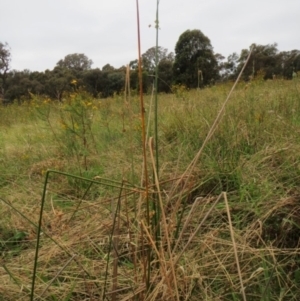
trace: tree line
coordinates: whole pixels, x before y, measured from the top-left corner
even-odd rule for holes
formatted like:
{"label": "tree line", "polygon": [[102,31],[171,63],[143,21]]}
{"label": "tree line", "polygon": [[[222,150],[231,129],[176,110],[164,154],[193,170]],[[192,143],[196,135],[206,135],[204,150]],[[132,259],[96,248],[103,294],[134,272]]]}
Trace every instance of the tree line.
{"label": "tree line", "polygon": [[[253,51],[248,64],[243,74],[243,79],[248,80],[259,72],[267,79],[281,78],[292,79],[300,69],[300,50],[279,51],[276,43],[264,45],[253,44],[247,49],[242,49],[239,55],[235,52],[226,58],[220,54],[214,52],[210,39],[199,30],[187,30],[181,34],[176,44],[174,53],[162,47],[152,47],[142,54],[143,89],[146,93],[152,90],[156,66],[158,70],[158,91],[167,93],[172,92],[172,85],[183,85],[189,88],[200,88],[211,85],[221,81],[234,80],[238,75],[249,53],[249,49],[253,46]],[[80,53],[70,54],[59,60],[53,70],[47,70],[43,72],[25,70],[21,71],[10,70],[11,52],[8,43],[0,43],[0,98],[4,101],[21,101],[29,97],[31,93],[45,96],[62,101],[64,93],[72,91],[81,87],[95,97],[107,98],[115,93],[121,93],[124,87],[126,67],[116,68],[108,64],[101,68],[92,68],[93,61],[84,54]],[[129,63],[130,71],[130,88],[138,91],[138,60],[134,60]]]}

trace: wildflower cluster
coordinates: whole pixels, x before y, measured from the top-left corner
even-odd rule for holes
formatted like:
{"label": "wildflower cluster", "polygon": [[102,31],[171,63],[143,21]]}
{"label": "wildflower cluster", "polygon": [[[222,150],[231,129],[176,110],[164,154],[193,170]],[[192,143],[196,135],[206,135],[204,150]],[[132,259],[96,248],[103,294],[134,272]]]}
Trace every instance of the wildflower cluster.
{"label": "wildflower cluster", "polygon": [[68,151],[77,156],[82,156],[86,158],[91,149],[92,134],[91,129],[94,113],[93,115],[93,111],[98,110],[97,106],[91,98],[83,93],[71,93],[67,100],[63,105],[60,111],[60,124],[63,131],[64,142],[65,142]]}

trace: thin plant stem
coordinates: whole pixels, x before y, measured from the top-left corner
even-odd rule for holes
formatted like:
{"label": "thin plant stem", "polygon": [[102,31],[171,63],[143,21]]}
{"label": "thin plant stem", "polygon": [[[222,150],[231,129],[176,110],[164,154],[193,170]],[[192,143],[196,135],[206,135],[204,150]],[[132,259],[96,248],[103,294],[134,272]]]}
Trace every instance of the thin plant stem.
{"label": "thin plant stem", "polygon": [[150,129],[150,125],[151,121],[150,117],[152,113],[153,100],[153,96],[155,92],[155,87],[156,86],[152,85],[152,89],[150,101],[149,106],[148,120],[147,125],[146,137],[146,141],[148,140]]}
{"label": "thin plant stem", "polygon": [[42,221],[44,206],[46,197],[47,187],[48,182],[49,172],[46,172],[46,174],[44,184],[40,210],[38,226],[37,233],[37,237],[36,248],[35,252],[34,265],[32,279],[31,292],[30,296],[30,300],[33,301],[34,297],[35,283],[37,270],[38,256],[39,252],[39,248],[42,225]]}
{"label": "thin plant stem", "polygon": [[[181,251],[176,257],[175,262],[174,264],[178,264],[177,263],[183,254],[186,250],[189,245],[199,231],[206,220],[221,198],[222,194],[221,193],[218,197],[207,212],[204,217],[199,224],[196,229],[190,236],[188,241],[185,245]],[[178,243],[177,243],[173,250],[173,254],[175,254],[176,248],[178,247]]]}
{"label": "thin plant stem", "polygon": [[156,39],[155,58],[155,140],[156,160],[156,168],[158,179],[159,177],[159,168],[158,141],[158,63],[159,65],[158,58],[158,52],[159,48],[158,44],[159,38],[159,0],[157,0],[156,13],[156,19],[155,23],[156,33]]}
{"label": "thin plant stem", "polygon": [[245,293],[245,290],[243,282],[242,275],[239,262],[238,256],[237,249],[234,237],[234,233],[231,220],[231,216],[226,192],[223,192],[224,201],[225,201],[226,208],[228,219],[229,226],[231,238],[233,246],[234,254],[236,262],[239,278],[241,286],[241,292],[244,301],[247,301]]}
{"label": "thin plant stem", "polygon": [[[145,112],[143,94],[143,90],[142,69],[141,46],[140,29],[139,6],[139,2],[140,1],[136,0],[137,19],[138,49],[138,68],[139,72],[140,104],[141,113],[142,133],[142,143],[143,151],[144,173],[144,185],[145,189],[146,207],[146,211],[147,225],[150,226],[150,206],[149,202],[148,179],[147,161],[146,144],[146,140],[145,117]],[[147,269],[148,271],[146,279],[146,285],[148,289],[150,285],[150,264],[151,264],[150,260],[151,250],[147,247],[147,260],[148,264]]]}
{"label": "thin plant stem", "polygon": [[139,8],[139,2],[140,1],[136,0],[137,14],[137,18],[138,40],[138,63],[139,77],[140,99],[140,103],[142,127],[142,138],[143,150],[144,172],[144,178],[145,194],[147,205],[146,203],[147,211],[147,220],[148,226],[150,223],[149,203],[148,188],[148,175],[147,164],[146,143],[146,139],[145,118],[145,112],[143,94],[143,90],[142,69],[141,47],[140,30]]}
{"label": "thin plant stem", "polygon": [[[158,46],[159,38],[159,0],[157,0],[156,11],[156,19],[155,24],[156,32],[156,36],[155,59],[155,79],[154,83],[155,91],[155,119],[154,123],[155,141],[155,149],[156,169],[156,175],[159,181],[159,154],[158,131],[158,67],[159,61],[158,63],[159,57],[158,59],[159,44]],[[156,193],[155,195],[153,204],[154,218],[154,222],[156,241],[157,246],[159,246],[160,238],[160,227],[159,222],[161,213],[160,208],[157,197]]]}
{"label": "thin plant stem", "polygon": [[167,242],[168,251],[172,274],[175,287],[176,299],[179,301],[179,296],[177,282],[175,271],[172,254],[171,246],[168,228],[167,221],[164,210],[163,203],[161,195],[160,186],[158,176],[155,168],[154,155],[153,157],[152,143],[153,139],[152,136],[149,140],[149,146],[151,159],[153,166],[154,171],[155,183],[157,191],[160,208],[160,210],[162,214],[162,221]]}
{"label": "thin plant stem", "polygon": [[[104,284],[103,296],[103,300],[105,300],[106,296],[106,290],[108,274],[108,270],[110,258],[110,254],[112,249],[112,245],[114,247],[114,251],[115,259],[114,257],[115,262],[117,260],[116,256],[117,256],[113,237],[117,223],[117,217],[120,211],[121,201],[122,189],[121,187],[117,204],[113,218],[113,224],[111,232],[109,239],[109,246],[106,264],[106,268]],[[116,286],[115,280],[113,278],[113,288],[117,287]],[[113,271],[114,272],[116,273],[115,267]]]}
{"label": "thin plant stem", "polygon": [[70,258],[69,259],[64,265],[56,274],[53,279],[49,282],[47,286],[43,291],[39,297],[40,298],[42,297],[51,285],[57,278],[65,269],[71,262],[74,258],[75,258],[76,254],[72,254],[74,255]]}
{"label": "thin plant stem", "polygon": [[115,301],[117,297],[115,290],[116,291],[118,287],[118,267],[119,255],[118,251],[120,228],[120,221],[121,201],[121,191],[120,193],[118,203],[119,204],[118,208],[117,217],[117,223],[116,227],[115,236],[113,237],[113,241],[112,241],[114,249],[113,252],[113,277],[112,282],[113,280],[112,291],[113,291],[112,296],[112,301]]}

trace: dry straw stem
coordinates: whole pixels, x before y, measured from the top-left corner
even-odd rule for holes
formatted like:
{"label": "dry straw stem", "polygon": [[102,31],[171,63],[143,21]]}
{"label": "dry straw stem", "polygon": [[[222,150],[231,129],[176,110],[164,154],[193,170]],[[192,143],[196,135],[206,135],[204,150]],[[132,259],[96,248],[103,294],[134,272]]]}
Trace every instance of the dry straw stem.
{"label": "dry straw stem", "polygon": [[[138,49],[138,66],[140,103],[140,110],[141,118],[142,134],[143,164],[144,174],[142,174],[141,183],[143,187],[145,187],[146,214],[147,221],[147,225],[150,225],[150,215],[149,192],[149,181],[147,165],[146,137],[145,118],[145,113],[143,93],[142,65],[141,48],[140,26],[139,9],[139,2],[140,1],[136,0],[137,22],[137,27]],[[147,288],[149,288],[150,282],[150,250],[147,250],[147,259],[148,260],[144,259],[144,278]],[[141,194],[139,200],[139,208],[144,198],[143,194]]]}
{"label": "dry straw stem", "polygon": [[131,177],[132,184],[134,181],[134,159],[133,155],[134,153],[133,136],[131,132],[133,128],[133,113],[131,101],[130,80],[130,68],[128,64],[126,67],[125,87],[124,98],[124,115],[123,128],[123,132],[127,131],[126,130],[125,125],[125,112],[126,110],[128,114],[130,133],[129,137],[129,141],[131,156],[131,173],[132,179]]}
{"label": "dry straw stem", "polygon": [[[195,231],[191,234],[189,239],[181,251],[176,257],[175,254],[175,249],[177,248],[174,248],[172,253],[170,257],[171,265],[171,271],[167,272],[167,275],[162,277],[162,278],[157,286],[157,288],[162,287],[164,283],[166,276],[168,279],[170,272],[173,272],[175,276],[174,267],[175,267],[182,256],[187,249],[190,244],[208,217],[217,204],[221,198],[223,194],[220,194],[211,207],[207,212],[200,223],[197,227]],[[154,300],[153,297],[154,292],[149,296],[149,300]],[[163,208],[162,207],[162,212],[164,212]],[[160,201],[161,205],[163,204]],[[165,217],[164,220],[166,220]],[[175,245],[178,246],[178,244]],[[154,163],[154,158],[153,161]],[[194,208],[196,207],[191,207]]]}
{"label": "dry straw stem", "polygon": [[227,214],[230,231],[233,247],[236,263],[239,277],[241,286],[241,291],[243,298],[244,301],[246,301],[245,288],[244,288],[242,276],[239,261],[238,256],[237,249],[234,237],[234,231],[232,226],[231,217],[227,196],[226,192],[223,192],[223,195],[226,207]]}
{"label": "dry straw stem", "polygon": [[[150,117],[152,113],[153,93],[154,95],[154,85],[152,88],[151,98],[150,100],[149,111],[148,116]],[[137,216],[140,217],[141,213],[142,201],[142,193],[140,199],[140,200],[138,204]],[[150,128],[150,124],[151,120],[152,119],[148,118],[147,128],[146,135],[146,142],[148,139]],[[141,186],[143,186],[143,182],[145,171],[145,166],[143,163],[142,169],[141,182]]]}
{"label": "dry straw stem", "polygon": [[169,277],[167,277],[167,269],[166,260],[164,256],[164,252],[163,251],[160,253],[157,248],[155,243],[151,235],[148,230],[143,221],[141,221],[141,224],[151,244],[157,255],[160,265],[161,270],[164,277],[166,279],[170,295],[172,295],[173,290],[172,289],[170,282]]}
{"label": "dry straw stem", "polygon": [[176,243],[174,247],[173,252],[174,253],[182,239],[182,237],[184,233],[186,228],[189,224],[190,221],[192,217],[192,214],[194,211],[198,206],[197,206],[200,200],[204,200],[201,198],[196,198],[196,199],[193,204],[191,209],[190,210],[185,222],[180,233]]}
{"label": "dry straw stem", "polygon": [[168,228],[167,221],[164,210],[164,207],[161,195],[160,186],[157,173],[154,157],[153,152],[153,140],[152,136],[149,140],[149,143],[150,155],[152,163],[155,180],[156,187],[158,194],[159,203],[161,208],[161,212],[162,216],[164,229],[166,237],[170,263],[171,267],[172,274],[175,287],[175,290],[177,301],[179,301],[179,296],[177,282],[174,265],[172,255],[171,246]]}
{"label": "dry straw stem", "polygon": [[[183,183],[183,179],[185,178],[183,189],[182,187],[181,192],[179,195],[178,199],[181,200],[183,192],[184,192],[187,185],[190,177],[194,168],[200,157],[206,145],[210,139],[213,135],[219,124],[221,120],[227,104],[236,86],[239,81],[244,70],[250,58],[253,48],[252,46],[249,53],[249,54],[242,69],[239,74],[239,75],[230,91],[219,112],[215,119],[215,120],[208,133],[200,149],[185,171],[182,175],[180,180],[174,185],[173,189],[170,194],[170,199],[171,199],[174,193],[180,184],[181,183]],[[174,207],[174,215],[177,210],[179,208]],[[178,207],[180,202],[177,202],[177,207]]]}
{"label": "dry straw stem", "polygon": [[[184,247],[179,255],[177,255],[175,262],[176,265],[180,258],[186,250],[189,245],[200,229],[212,211],[219,201],[222,195],[223,194],[220,194],[211,207],[207,212],[200,223],[199,224],[194,232],[193,232],[188,241]],[[174,254],[176,250],[174,247],[173,254]]]}
{"label": "dry straw stem", "polygon": [[57,273],[54,277],[48,284],[46,288],[44,290],[39,297],[40,299],[48,289],[57,278],[64,270],[74,258],[76,255],[77,254],[73,254],[73,255],[65,264]]}
{"label": "dry straw stem", "polygon": [[149,104],[148,122],[147,125],[146,140],[147,142],[148,138],[150,129],[151,118],[150,117],[152,114],[153,100],[154,92],[155,88],[154,90],[154,86],[153,84],[152,89],[151,96]]}

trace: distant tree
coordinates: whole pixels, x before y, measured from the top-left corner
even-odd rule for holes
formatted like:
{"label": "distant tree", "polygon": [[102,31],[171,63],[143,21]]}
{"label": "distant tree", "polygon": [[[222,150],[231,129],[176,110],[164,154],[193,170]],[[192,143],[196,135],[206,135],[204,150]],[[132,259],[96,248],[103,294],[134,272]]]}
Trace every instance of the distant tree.
{"label": "distant tree", "polygon": [[93,63],[85,54],[80,53],[76,53],[65,56],[65,58],[57,62],[57,66],[63,68],[69,69],[71,71],[79,72],[83,71],[90,70]]}
{"label": "distant tree", "polygon": [[243,49],[239,57],[239,63],[236,71],[236,75],[238,74],[244,65],[249,53],[251,47],[253,48],[251,56],[245,69],[243,75],[243,79],[247,79],[251,76],[255,76],[259,70],[260,71],[264,72],[264,79],[271,79],[276,71],[276,67],[277,63],[276,56],[278,52],[277,45],[275,42],[274,44],[270,44],[264,45],[253,44],[247,49]]}
{"label": "distant tree", "polygon": [[46,92],[51,98],[55,98],[59,101],[62,101],[63,96],[64,92],[71,91],[72,91],[72,87],[71,82],[73,80],[73,76],[71,72],[67,69],[60,67],[56,67],[51,71],[46,72],[47,79],[45,83],[45,88]]}
{"label": "distant tree", "polygon": [[[138,65],[138,61],[137,59],[135,60],[130,61],[129,66],[131,71],[130,72],[130,85],[131,89],[138,91],[139,89],[139,74]],[[149,73],[146,69],[145,71],[142,65],[142,74],[143,88],[143,92],[147,92],[150,89],[151,83],[152,82],[149,77]]]}
{"label": "distant tree", "polygon": [[31,94],[44,94],[45,90],[44,91],[44,86],[39,76],[41,74],[38,72],[33,73],[26,69],[22,71],[11,70],[7,74],[7,87],[5,96],[8,101],[12,101],[16,100],[19,104],[24,100],[31,98]]}
{"label": "distant tree", "polygon": [[82,79],[86,90],[91,93],[95,97],[99,97],[106,98],[111,96],[115,93],[120,93],[124,89],[125,77],[125,72],[124,68],[116,69],[109,64],[107,64],[100,70],[99,68],[86,71],[83,75]]}
{"label": "distant tree", "polygon": [[[139,91],[140,86],[139,85],[139,79],[138,70],[136,69],[130,71],[130,88],[133,90]],[[149,75],[147,71],[143,71],[142,74],[143,88],[143,92],[146,93],[150,91],[152,82],[149,77]]]}
{"label": "distant tree", "polygon": [[129,66],[131,70],[137,70],[138,68],[138,60],[136,59],[131,61],[130,60]]}
{"label": "distant tree", "polygon": [[173,68],[175,83],[183,84],[191,88],[197,87],[199,70],[201,70],[203,78],[202,84],[205,85],[209,84],[218,78],[218,64],[213,52],[213,48],[209,39],[199,30],[188,30],[181,34],[175,48],[175,60]]}
{"label": "distant tree", "polygon": [[215,53],[214,56],[216,60],[218,65],[218,69],[219,73],[222,73],[225,66],[223,65],[225,64],[224,61],[225,57],[221,54],[219,53]]}
{"label": "distant tree", "polygon": [[30,72],[29,78],[32,82],[32,87],[34,92],[32,93],[39,94],[45,94],[45,89],[46,77],[45,72],[41,72],[35,71],[34,72]]}
{"label": "distant tree", "polygon": [[[158,91],[166,90],[170,91],[168,85],[171,86],[172,82],[172,72],[169,67],[173,66],[174,58],[174,53],[172,52],[168,53],[167,49],[160,46],[159,45],[157,55],[158,53],[158,74],[159,78]],[[143,91],[146,92],[151,91],[155,73],[156,65],[156,47],[150,47],[146,52],[142,54],[142,61]],[[131,71],[131,76],[130,74],[131,82],[131,89],[138,89],[139,86],[138,81],[138,59],[132,60],[129,64]],[[165,81],[165,85],[160,83],[161,80]],[[167,87],[166,82],[168,82]]]}
{"label": "distant tree", "polygon": [[102,71],[105,72],[111,72],[115,71],[115,68],[109,64],[106,64],[106,65],[102,67]]}
{"label": "distant tree", "polygon": [[110,72],[104,73],[104,79],[102,87],[102,90],[100,95],[104,98],[112,96],[115,93],[119,94],[124,88],[125,77],[125,73],[123,72],[117,71],[115,72]]}
{"label": "distant tree", "polygon": [[88,70],[83,74],[83,81],[84,85],[88,92],[92,94],[95,97],[97,97],[100,93],[103,88],[103,72],[98,68],[94,69]]}
{"label": "distant tree", "polygon": [[[143,69],[149,73],[149,74],[153,74],[155,73],[156,63],[156,46],[149,48],[142,56]],[[168,54],[168,49],[159,46],[157,50],[158,61],[158,65],[162,60],[167,58]],[[172,56],[172,54],[170,54],[168,55]]]}
{"label": "distant tree", "polygon": [[26,70],[22,71],[11,70],[7,75],[7,87],[5,95],[6,99],[11,102],[15,100],[19,103],[20,103],[22,98],[24,98],[28,97],[28,88],[30,88],[30,81],[28,77],[28,74]]}
{"label": "distant tree", "polygon": [[300,50],[296,50],[279,52],[276,57],[277,65],[276,73],[274,74],[279,74],[284,78],[288,79],[292,79],[293,73],[293,72],[297,72],[300,71]]}
{"label": "distant tree", "polygon": [[172,92],[171,87],[173,83],[173,71],[174,57],[173,53],[171,53],[168,55],[159,62],[158,67],[158,91],[160,92],[164,92],[168,93]]}
{"label": "distant tree", "polygon": [[8,72],[10,67],[11,55],[10,49],[8,44],[6,43],[4,44],[0,42],[0,98],[4,98],[5,96],[6,83],[7,75]]}
{"label": "distant tree", "polygon": [[[168,49],[159,46],[157,50],[158,75],[158,92],[170,92],[170,88],[172,84],[173,78],[173,69],[172,71],[174,60],[174,53],[172,52],[168,53]],[[146,77],[147,91],[152,86],[154,79],[156,67],[156,47],[152,47],[147,50],[143,55],[142,53],[143,70],[147,78]]]}
{"label": "distant tree", "polygon": [[127,67],[124,65],[120,67],[114,70],[118,71],[121,71],[125,73],[126,73]]}
{"label": "distant tree", "polygon": [[100,96],[104,98],[112,96],[115,93],[120,93],[123,88],[124,88],[125,80],[125,73],[123,69],[118,70],[109,64],[106,64],[106,65],[102,67],[102,76],[100,92]]}
{"label": "distant tree", "polygon": [[224,70],[223,68],[224,74],[222,74],[222,78],[227,79],[234,79],[237,75],[237,70],[239,62],[239,55],[235,52],[234,52],[227,57],[227,61],[225,62],[224,63]]}

